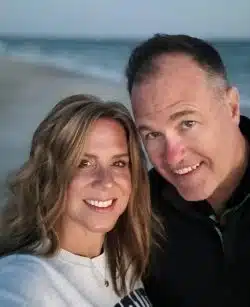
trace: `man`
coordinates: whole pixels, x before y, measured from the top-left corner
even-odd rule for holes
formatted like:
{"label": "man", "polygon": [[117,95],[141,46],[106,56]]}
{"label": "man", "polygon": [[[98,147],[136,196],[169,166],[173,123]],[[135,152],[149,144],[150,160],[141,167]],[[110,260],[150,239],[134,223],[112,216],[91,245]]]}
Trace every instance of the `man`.
{"label": "man", "polygon": [[185,35],[156,35],[135,48],[130,57],[126,72],[128,89],[131,99],[135,120],[153,168],[150,172],[152,203],[154,207],[163,216],[163,222],[166,227],[166,239],[161,242],[161,249],[153,250],[149,274],[145,280],[146,290],[154,306],[186,307],[221,306],[250,306],[250,168],[248,164],[249,156],[250,120],[240,115],[238,90],[234,87],[230,86],[225,68],[217,51],[205,41]]}

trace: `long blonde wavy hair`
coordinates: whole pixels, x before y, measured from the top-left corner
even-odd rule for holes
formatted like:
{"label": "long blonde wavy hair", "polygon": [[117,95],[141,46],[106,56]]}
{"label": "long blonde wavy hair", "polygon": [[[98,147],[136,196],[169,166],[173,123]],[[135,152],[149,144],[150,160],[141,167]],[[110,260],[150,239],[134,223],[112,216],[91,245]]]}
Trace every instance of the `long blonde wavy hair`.
{"label": "long blonde wavy hair", "polygon": [[[101,118],[109,118],[117,121],[126,130],[131,166],[131,172],[132,190],[130,199],[126,210],[119,218],[114,228],[106,235],[105,244],[112,280],[116,293],[120,294],[127,291],[125,281],[128,264],[132,267],[132,276],[130,282],[130,287],[144,274],[148,263],[151,245],[155,242],[154,235],[160,230],[160,223],[152,211],[150,203],[149,187],[145,156],[142,150],[136,128],[129,112],[122,104],[114,102],[103,102],[98,97],[80,94],[68,97],[58,103],[41,123],[36,130],[33,136],[29,158],[13,176],[9,185],[10,195],[8,201],[1,214],[0,233],[0,255],[3,256],[15,253],[26,253],[48,257],[55,255],[60,248],[60,237],[56,231],[56,225],[64,212],[66,204],[66,192],[70,182],[80,162],[85,140],[88,135],[88,131],[93,122]],[[38,249],[48,238],[51,243],[47,249]],[[117,272],[120,277],[119,285],[117,281]]]}

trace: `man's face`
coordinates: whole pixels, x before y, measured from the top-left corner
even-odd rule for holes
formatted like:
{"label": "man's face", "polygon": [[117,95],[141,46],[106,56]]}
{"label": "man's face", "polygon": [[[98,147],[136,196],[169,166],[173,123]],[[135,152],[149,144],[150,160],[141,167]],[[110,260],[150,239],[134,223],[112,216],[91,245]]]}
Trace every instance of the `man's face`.
{"label": "man's face", "polygon": [[189,57],[185,55],[166,55],[158,58],[159,71],[149,76],[147,80],[133,86],[131,99],[135,120],[151,163],[165,179],[175,186],[179,193],[187,200],[198,200],[207,199],[223,186],[232,172],[237,159],[236,153],[239,142],[239,113],[238,98],[236,90],[223,88],[219,80],[214,80]]}

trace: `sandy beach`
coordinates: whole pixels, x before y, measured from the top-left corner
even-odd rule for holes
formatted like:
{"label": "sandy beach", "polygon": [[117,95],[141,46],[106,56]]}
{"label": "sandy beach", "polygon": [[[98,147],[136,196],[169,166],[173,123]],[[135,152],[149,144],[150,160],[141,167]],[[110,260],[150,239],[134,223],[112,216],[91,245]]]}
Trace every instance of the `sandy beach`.
{"label": "sandy beach", "polygon": [[[113,83],[102,79],[80,76],[74,73],[51,67],[21,62],[21,59],[0,57],[0,158],[0,199],[3,199],[5,181],[7,174],[20,165],[28,155],[32,134],[36,127],[48,111],[61,99],[69,95],[83,93],[87,93],[97,95],[106,100],[116,100],[122,102],[130,109],[129,98],[123,83]],[[242,108],[242,114],[250,115],[250,109]]]}
{"label": "sandy beach", "polygon": [[100,79],[82,76],[60,69],[27,63],[23,63],[20,59],[16,59],[0,57],[0,158],[0,199],[3,199],[5,179],[7,174],[21,164],[28,155],[32,134],[36,127],[48,111],[61,99],[72,94],[87,93],[97,95],[106,100],[116,100],[122,102],[129,108],[129,101],[124,84],[118,83],[114,83]]}

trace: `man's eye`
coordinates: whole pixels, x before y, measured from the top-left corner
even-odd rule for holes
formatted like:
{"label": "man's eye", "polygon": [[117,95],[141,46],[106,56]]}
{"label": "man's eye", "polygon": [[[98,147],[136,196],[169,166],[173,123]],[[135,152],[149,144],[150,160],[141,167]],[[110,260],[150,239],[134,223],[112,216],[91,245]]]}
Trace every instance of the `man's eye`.
{"label": "man's eye", "polygon": [[87,160],[82,160],[79,165],[78,167],[81,168],[85,168],[91,166],[91,162]]}
{"label": "man's eye", "polygon": [[184,120],[186,121],[182,121],[181,123],[181,127],[184,131],[185,130],[192,128],[196,123],[196,121],[190,120]]}
{"label": "man's eye", "polygon": [[148,133],[143,137],[147,140],[152,140],[160,136],[160,133],[158,132],[151,132],[149,133]]}

